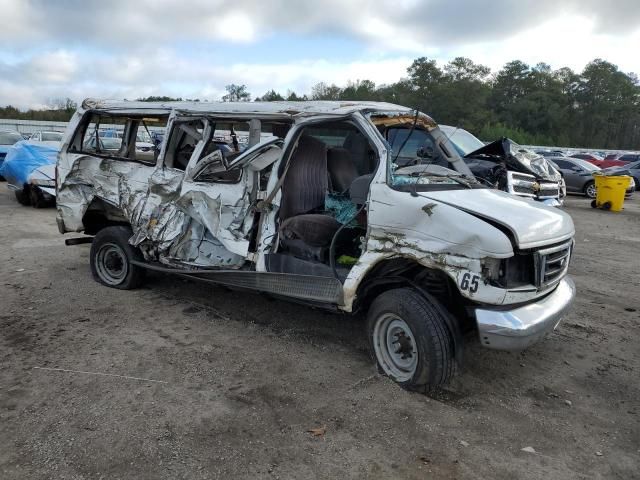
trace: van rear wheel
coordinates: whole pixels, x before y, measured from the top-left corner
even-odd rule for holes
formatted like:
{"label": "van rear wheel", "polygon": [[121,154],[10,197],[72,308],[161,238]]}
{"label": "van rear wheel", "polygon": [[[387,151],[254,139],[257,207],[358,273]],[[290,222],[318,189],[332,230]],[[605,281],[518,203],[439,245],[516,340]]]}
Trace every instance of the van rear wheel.
{"label": "van rear wheel", "polygon": [[131,228],[124,226],[112,226],[100,230],[93,239],[90,255],[90,262],[92,274],[96,281],[110,287],[120,289],[134,289],[141,285],[144,279],[146,270],[131,263],[132,260],[143,261],[143,257],[139,249],[127,243],[132,234]]}
{"label": "van rear wheel", "polygon": [[449,328],[445,317],[448,313],[438,301],[409,288],[401,288],[384,292],[373,301],[368,313],[368,330],[371,350],[380,372],[390,377],[405,389],[428,393],[447,383],[454,374],[456,366],[453,335]]}

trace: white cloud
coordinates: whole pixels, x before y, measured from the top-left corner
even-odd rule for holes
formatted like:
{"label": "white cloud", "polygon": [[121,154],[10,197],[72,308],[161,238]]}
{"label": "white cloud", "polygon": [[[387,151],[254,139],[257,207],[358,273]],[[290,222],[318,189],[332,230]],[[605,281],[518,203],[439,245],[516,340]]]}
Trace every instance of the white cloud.
{"label": "white cloud", "polygon": [[[0,105],[9,103],[23,107],[39,105],[52,97],[71,97],[78,100],[86,96],[129,98],[157,94],[196,98],[220,98],[227,83],[245,83],[255,97],[268,90],[306,92],[318,81],[343,85],[349,80],[370,79],[379,84],[394,82],[406,75],[406,67],[419,55],[437,59],[441,65],[459,55],[498,69],[509,60],[520,59],[531,64],[546,62],[555,68],[569,66],[578,71],[597,56],[617,64],[624,71],[640,72],[640,0],[576,0],[496,1],[456,0],[275,0],[136,0],[68,0],[57,2],[46,0],[0,0],[2,23],[0,37]],[[322,42],[321,37],[331,35],[333,47],[348,38],[349,52],[322,51],[320,55],[303,54],[273,40],[284,33],[287,39]],[[259,60],[253,64],[232,52],[250,48]]]}
{"label": "white cloud", "polygon": [[176,52],[160,50],[141,56],[133,54],[118,56],[90,56],[79,59],[75,56],[60,52],[35,56],[11,67],[10,72],[0,64],[0,73],[5,71],[4,82],[0,91],[0,105],[10,104],[23,108],[45,104],[48,99],[70,97],[77,101],[90,96],[105,98],[126,98],[131,99],[152,95],[166,95],[187,98],[219,100],[225,92],[224,86],[231,83],[246,84],[254,97],[260,96],[272,88],[284,94],[290,89],[299,93],[309,93],[312,85],[320,81],[345,85],[348,81],[369,79],[379,84],[395,82],[404,75],[411,61],[410,57],[376,60],[365,60],[349,62],[337,62],[325,59],[299,61],[287,63],[260,64],[236,63],[229,65],[220,65],[210,61],[182,57]]}
{"label": "white cloud", "polygon": [[636,0],[562,0],[495,0],[488,2],[473,0],[275,0],[138,0],[71,0],[61,1],[39,0],[0,0],[3,22],[0,37],[16,47],[44,39],[81,41],[90,44],[135,46],[134,42],[140,43],[164,41],[216,39],[244,42],[267,37],[275,32],[302,33],[332,32],[380,45],[388,44],[398,48],[412,48],[416,46],[451,45],[500,40],[561,15],[581,15],[592,18],[596,28],[603,33],[625,34],[640,25],[640,3]]}
{"label": "white cloud", "polygon": [[521,31],[510,37],[498,42],[488,42],[464,45],[454,49],[441,52],[445,57],[465,56],[489,66],[494,70],[498,70],[508,61],[518,59],[532,65],[540,62],[549,63],[554,69],[567,66],[579,72],[586,64],[596,58],[601,58],[616,64],[625,72],[640,72],[640,56],[634,52],[636,46],[640,45],[640,28],[623,35],[613,35],[600,32],[594,19],[588,16],[576,15],[561,15],[528,29]]}

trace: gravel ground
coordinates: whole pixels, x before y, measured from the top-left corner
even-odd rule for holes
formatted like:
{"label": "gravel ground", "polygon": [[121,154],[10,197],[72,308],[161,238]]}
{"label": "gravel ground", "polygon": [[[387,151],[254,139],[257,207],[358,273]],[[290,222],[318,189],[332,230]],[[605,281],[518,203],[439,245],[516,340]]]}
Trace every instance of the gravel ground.
{"label": "gravel ground", "polygon": [[143,290],[120,291],[100,286],[92,280],[88,263],[89,246],[66,247],[55,226],[54,209],[37,210],[19,206],[4,186],[0,184],[0,333],[0,477],[4,479],[47,478],[71,479],[220,478],[524,478],[640,478],[640,254],[640,199],[632,199],[621,214],[592,210],[585,198],[571,197],[566,208],[577,224],[576,253],[570,269],[579,291],[575,309],[549,338],[523,353],[494,352],[469,344],[461,373],[437,399],[409,393],[377,374],[368,355],[362,319],[328,314],[256,294],[233,291],[153,273]]}

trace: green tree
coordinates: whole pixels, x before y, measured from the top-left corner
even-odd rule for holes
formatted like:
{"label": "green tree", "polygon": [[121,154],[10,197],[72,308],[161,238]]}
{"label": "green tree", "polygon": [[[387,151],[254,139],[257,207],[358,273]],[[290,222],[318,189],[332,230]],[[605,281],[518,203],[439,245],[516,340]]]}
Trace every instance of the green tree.
{"label": "green tree", "polygon": [[375,83],[369,80],[357,80],[354,82],[349,81],[347,85],[339,94],[340,99],[345,100],[349,100],[370,101],[377,100],[378,96]]}
{"label": "green tree", "polygon": [[320,82],[312,86],[311,93],[311,100],[339,100],[341,95],[341,88],[334,84],[328,85],[324,82]]}
{"label": "green tree", "polygon": [[178,97],[179,98],[175,98],[167,96],[147,96],[149,97],[145,97],[136,99],[137,101],[148,102],[163,102],[182,101],[182,98]]}
{"label": "green tree", "polygon": [[308,100],[308,99],[307,95],[303,95],[301,96],[297,95],[294,91],[288,89],[286,99],[288,101],[304,101]]}
{"label": "green tree", "polygon": [[283,101],[284,97],[272,89],[273,90],[271,90],[267,92],[261,97],[256,98],[255,101],[266,101],[264,102],[273,101]]}
{"label": "green tree", "polygon": [[490,72],[489,67],[475,63],[468,58],[458,57],[444,66],[444,74],[441,78],[439,88],[436,90],[438,97],[433,106],[438,110],[434,114],[443,123],[453,124],[472,131],[477,131],[484,124],[492,120],[492,115],[487,105],[491,89],[486,80]]}
{"label": "green tree", "polygon": [[225,86],[227,93],[221,98],[225,102],[233,102],[250,101],[251,96],[247,89],[246,85],[229,84]]}

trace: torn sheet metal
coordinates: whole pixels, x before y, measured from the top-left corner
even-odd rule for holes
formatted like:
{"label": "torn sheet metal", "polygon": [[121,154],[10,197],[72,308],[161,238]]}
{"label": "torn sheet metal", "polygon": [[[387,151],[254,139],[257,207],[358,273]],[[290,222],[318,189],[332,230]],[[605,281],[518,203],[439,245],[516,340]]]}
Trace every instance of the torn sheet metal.
{"label": "torn sheet metal", "polygon": [[[140,248],[146,259],[169,264],[180,263],[205,267],[239,268],[245,263],[249,244],[248,235],[252,222],[250,207],[249,189],[257,172],[251,169],[245,169],[239,182],[234,184],[201,183],[185,178],[185,172],[174,169],[147,166],[139,163],[82,155],[68,155],[71,169],[61,165],[62,172],[59,207],[63,213],[65,229],[83,229],[82,218],[96,199],[113,206],[113,210],[121,215],[121,220],[131,224],[133,235],[129,242]],[[274,161],[273,156],[281,150],[270,141],[267,165]],[[197,167],[190,167],[187,172],[199,171]]]}

